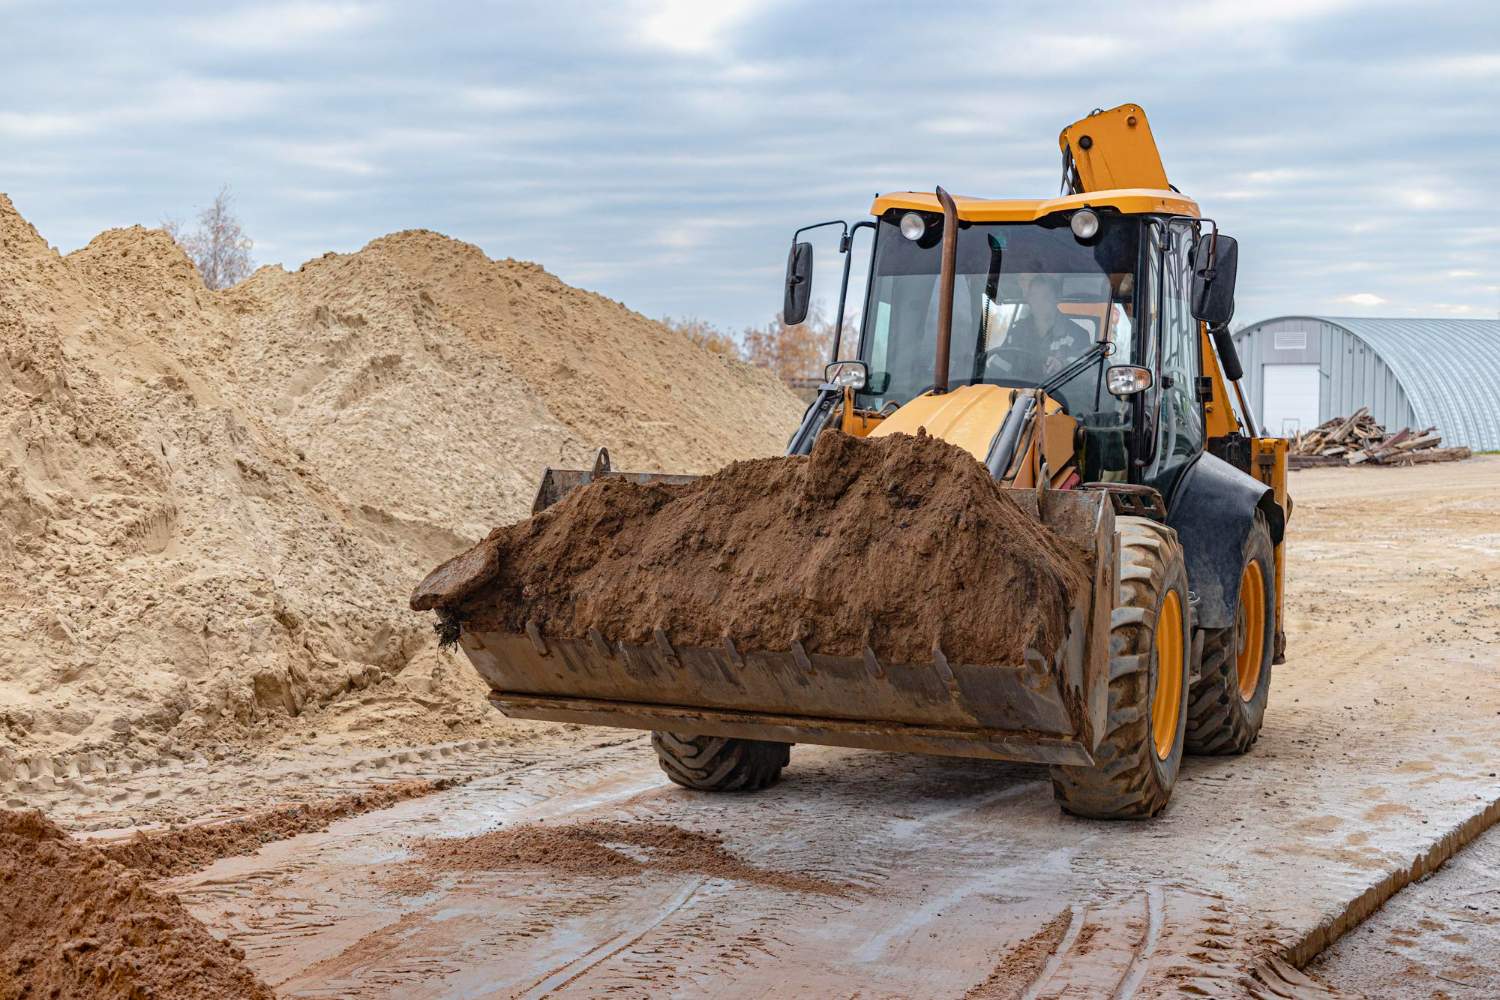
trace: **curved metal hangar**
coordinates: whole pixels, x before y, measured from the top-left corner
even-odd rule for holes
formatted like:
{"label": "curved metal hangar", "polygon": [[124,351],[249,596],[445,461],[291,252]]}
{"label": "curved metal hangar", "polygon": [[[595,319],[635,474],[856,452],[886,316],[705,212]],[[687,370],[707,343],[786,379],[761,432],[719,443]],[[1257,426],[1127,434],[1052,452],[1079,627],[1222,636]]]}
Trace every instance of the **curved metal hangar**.
{"label": "curved metal hangar", "polygon": [[1373,417],[1389,429],[1437,427],[1447,445],[1462,445],[1478,450],[1500,450],[1500,320],[1285,316],[1258,322],[1233,335],[1243,365],[1248,396],[1268,435],[1290,436],[1367,405]]}

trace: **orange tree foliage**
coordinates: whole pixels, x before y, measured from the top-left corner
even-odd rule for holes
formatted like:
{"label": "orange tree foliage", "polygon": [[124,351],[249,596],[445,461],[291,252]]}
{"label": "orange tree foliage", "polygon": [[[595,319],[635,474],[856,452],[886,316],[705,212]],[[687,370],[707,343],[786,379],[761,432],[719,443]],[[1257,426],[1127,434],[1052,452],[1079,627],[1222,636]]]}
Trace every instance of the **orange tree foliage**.
{"label": "orange tree foliage", "polygon": [[[746,329],[741,338],[745,358],[753,364],[771,369],[785,381],[821,377],[824,367],[831,359],[834,337],[834,324],[820,307],[815,307],[803,324],[787,325],[779,312],[766,327]],[[839,353],[843,357],[853,356],[857,343],[857,332],[851,322],[846,319]]]}
{"label": "orange tree foliage", "polygon": [[704,320],[693,317],[678,319],[671,317],[664,317],[661,322],[669,328],[684,336],[694,344],[713,353],[739,358],[744,357],[740,346],[731,335],[720,330]]}
{"label": "orange tree foliage", "polygon": [[[834,325],[821,307],[814,307],[805,323],[794,325],[786,324],[779,313],[765,326],[746,328],[738,339],[703,320],[695,318],[678,319],[664,318],[663,323],[699,346],[713,352],[737,358],[771,370],[787,382],[821,377],[824,367],[830,361],[833,344]],[[845,332],[840,347],[841,357],[852,357],[857,345],[857,331],[852,322],[845,321]]]}

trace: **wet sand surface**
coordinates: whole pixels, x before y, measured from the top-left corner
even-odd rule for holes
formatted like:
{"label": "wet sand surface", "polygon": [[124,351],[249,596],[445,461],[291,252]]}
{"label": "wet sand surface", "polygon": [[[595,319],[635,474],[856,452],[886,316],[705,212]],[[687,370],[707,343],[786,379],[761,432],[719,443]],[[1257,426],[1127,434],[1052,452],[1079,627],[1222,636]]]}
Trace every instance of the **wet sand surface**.
{"label": "wet sand surface", "polygon": [[[1494,746],[1500,711],[1494,656],[1500,619],[1500,461],[1482,458],[1450,467],[1311,471],[1295,474],[1288,605],[1289,661],[1276,669],[1264,736],[1245,758],[1189,758],[1168,811],[1152,822],[1111,824],[1070,819],[1056,809],[1042,767],[797,746],[782,784],[751,796],[700,796],[667,783],[643,734],[539,727],[532,742],[415,748],[360,764],[323,759],[268,785],[283,798],[304,788],[462,774],[467,783],[347,819],[165,882],[210,929],[244,950],[248,966],[283,995],[300,997],[713,996],[949,997],[1163,995],[1427,995],[1437,986],[1392,963],[1374,985],[1341,959],[1377,936],[1357,929],[1303,977],[1269,958],[1307,953],[1341,932],[1361,906],[1401,890],[1367,928],[1391,918],[1420,966],[1435,935],[1455,932],[1410,922],[1397,908],[1487,850],[1484,839],[1427,882],[1401,889],[1415,859],[1457,847],[1500,809]],[[468,838],[529,824],[597,854],[557,854],[526,834],[505,851],[453,849],[480,864],[424,864],[432,838]],[[84,804],[64,788],[48,793],[79,829],[140,801],[151,776],[134,775],[136,800]],[[1463,929],[1439,972],[1463,980],[1462,958],[1482,965],[1489,938]],[[236,791],[205,791],[205,803],[227,809]],[[693,844],[713,855],[714,864],[682,860]],[[1454,995],[1486,995],[1449,983]]]}

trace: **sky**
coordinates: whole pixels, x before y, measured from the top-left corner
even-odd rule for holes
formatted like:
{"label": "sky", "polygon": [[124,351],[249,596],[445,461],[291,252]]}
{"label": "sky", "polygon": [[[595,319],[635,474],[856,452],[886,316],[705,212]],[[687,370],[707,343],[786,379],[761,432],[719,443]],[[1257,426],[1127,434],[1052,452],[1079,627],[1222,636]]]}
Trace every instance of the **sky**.
{"label": "sky", "polygon": [[[1297,0],[1164,2],[796,3],[779,0],[498,3],[52,3],[0,0],[6,58],[0,68],[0,187],[52,245],[72,251],[107,227],[190,218],[227,183],[259,263],[294,267],[327,251],[350,252],[388,231],[425,227],[477,244],[494,258],[519,257],[652,316],[697,317],[731,331],[766,322],[778,307],[790,233],[811,221],[865,218],[875,192],[935,187],[982,197],[1051,197],[1059,186],[1058,131],[1094,108],[1134,102],[1146,107],[1171,180],[1241,243],[1237,325],[1286,313],[1497,318],[1500,296],[1500,4]],[[830,304],[837,294],[837,249],[828,237],[818,243],[814,297]]]}

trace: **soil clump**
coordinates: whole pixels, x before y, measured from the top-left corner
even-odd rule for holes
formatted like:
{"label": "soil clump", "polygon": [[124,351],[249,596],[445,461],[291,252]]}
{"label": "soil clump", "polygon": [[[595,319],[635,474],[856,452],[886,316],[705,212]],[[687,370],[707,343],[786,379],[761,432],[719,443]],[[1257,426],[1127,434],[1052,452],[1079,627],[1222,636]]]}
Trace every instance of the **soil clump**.
{"label": "soil clump", "polygon": [[1028,648],[1050,656],[1065,638],[1069,609],[1086,598],[1091,577],[1089,555],[1033,518],[968,453],[925,434],[866,440],[832,432],[822,434],[810,456],[743,461],[689,484],[640,484],[617,478],[590,483],[531,520],[495,529],[481,544],[435,570],[413,595],[414,608],[436,608],[464,629],[519,632],[532,620],[544,634],[577,639],[597,627],[609,641],[647,643],[659,627],[679,646],[720,646],[727,636],[741,649],[783,650],[800,641],[808,652],[855,657],[868,645],[886,662],[926,662],[938,645],[950,661],[979,664],[1019,664]]}
{"label": "soil clump", "polygon": [[726,848],[720,835],[687,830],[669,822],[596,820],[552,826],[542,823],[506,827],[468,838],[431,838],[418,842],[411,875],[414,887],[425,888],[433,875],[454,872],[519,870],[541,868],[568,875],[627,877],[650,871],[703,875],[800,892],[841,895],[851,891],[849,886],[804,873],[776,871],[755,866]]}
{"label": "soil clump", "polygon": [[462,783],[453,779],[404,781],[332,799],[262,811],[229,822],[138,833],[129,840],[103,846],[100,850],[113,860],[156,880],[200,870],[223,858],[253,853],[265,844],[324,829],[336,821],[446,789]]}
{"label": "soil clump", "polygon": [[1048,959],[1056,950],[1065,935],[1071,920],[1071,914],[1065,911],[1052,919],[1039,930],[1002,955],[985,981],[967,992],[963,1000],[1002,1000],[1025,995],[1028,986],[1036,982]]}
{"label": "soil clump", "polygon": [[241,950],[212,936],[176,899],[149,888],[146,876],[118,864],[96,848],[75,841],[35,811],[0,811],[0,893],[6,904],[0,911],[0,1000],[47,997],[56,1000],[136,1000],[146,997],[168,1000],[273,1000],[275,994],[245,967]]}

